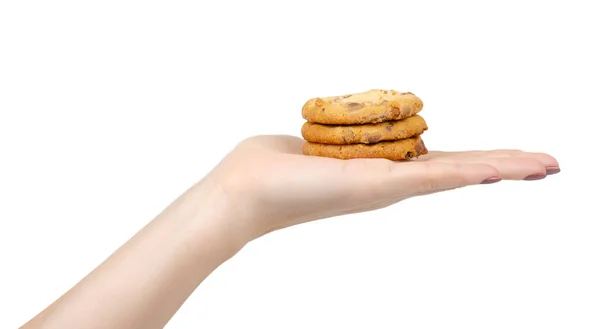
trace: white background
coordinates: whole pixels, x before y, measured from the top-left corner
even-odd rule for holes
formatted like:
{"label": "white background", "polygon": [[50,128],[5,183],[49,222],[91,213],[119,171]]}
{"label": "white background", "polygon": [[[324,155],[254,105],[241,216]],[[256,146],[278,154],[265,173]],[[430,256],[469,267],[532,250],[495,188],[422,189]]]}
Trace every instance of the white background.
{"label": "white background", "polygon": [[510,2],[421,1],[303,2],[227,1],[15,1],[0,1],[0,328],[19,327],[73,285],[218,162],[238,141],[254,134],[278,133],[299,135],[302,122],[300,108],[308,98],[383,88],[414,92],[426,103],[422,113],[431,128],[423,137],[429,149],[448,150],[511,148],[548,152],[558,158],[563,172],[541,182],[503,182],[408,200],[385,210],[320,221],[276,232],[254,242],[212,274],[174,317],[168,328],[538,328],[600,328],[600,231],[598,203],[598,123],[600,75],[598,43],[600,27],[593,1],[520,1]]}

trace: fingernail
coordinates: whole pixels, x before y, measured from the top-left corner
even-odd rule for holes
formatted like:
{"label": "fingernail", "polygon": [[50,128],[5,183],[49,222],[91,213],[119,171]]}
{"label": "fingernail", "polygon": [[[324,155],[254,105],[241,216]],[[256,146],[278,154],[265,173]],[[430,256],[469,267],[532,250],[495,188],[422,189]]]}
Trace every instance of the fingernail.
{"label": "fingernail", "polygon": [[494,176],[484,180],[484,181],[481,182],[481,184],[490,184],[500,182],[502,179],[499,177]]}
{"label": "fingernail", "polygon": [[535,180],[540,180],[546,177],[546,175],[538,174],[533,174],[535,175],[531,175],[524,178],[524,180],[530,181]]}
{"label": "fingernail", "polygon": [[551,175],[559,173],[561,171],[559,167],[547,167],[546,170],[546,175]]}

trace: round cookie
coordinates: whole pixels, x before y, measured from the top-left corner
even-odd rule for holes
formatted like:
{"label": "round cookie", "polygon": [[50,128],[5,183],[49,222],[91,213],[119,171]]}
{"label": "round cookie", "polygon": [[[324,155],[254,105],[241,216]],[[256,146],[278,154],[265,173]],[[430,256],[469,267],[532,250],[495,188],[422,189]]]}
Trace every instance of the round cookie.
{"label": "round cookie", "polygon": [[399,92],[392,90],[373,89],[365,92],[345,95],[310,99],[304,105],[302,109],[302,117],[309,122],[313,123],[341,125],[349,125],[371,123],[377,123],[386,121],[403,119],[414,115],[421,111],[423,107],[423,103],[421,99],[409,92]]}
{"label": "round cookie", "polygon": [[416,136],[411,138],[395,141],[387,141],[374,144],[361,144],[339,145],[324,144],[307,142],[303,144],[302,150],[305,155],[327,157],[331,158],[344,159],[369,158],[382,158],[396,161],[401,160],[405,160],[417,157],[429,153],[420,136]]}
{"label": "round cookie", "polygon": [[400,120],[388,121],[380,123],[357,125],[325,125],[307,122],[302,126],[301,133],[303,138],[308,142],[339,145],[360,143],[367,144],[377,143],[383,141],[389,141],[398,140],[420,135],[428,129],[426,122],[419,114]]}

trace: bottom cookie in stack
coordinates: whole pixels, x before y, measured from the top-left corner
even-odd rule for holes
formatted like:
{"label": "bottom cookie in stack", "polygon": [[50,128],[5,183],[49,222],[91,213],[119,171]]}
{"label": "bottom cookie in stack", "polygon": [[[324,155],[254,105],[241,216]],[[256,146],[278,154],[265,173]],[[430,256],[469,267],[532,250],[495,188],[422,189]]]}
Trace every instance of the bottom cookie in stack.
{"label": "bottom cookie in stack", "polygon": [[396,161],[414,158],[429,153],[421,137],[428,127],[424,119],[418,113],[409,117],[399,120],[393,120],[376,123],[372,123],[349,125],[329,125],[310,122],[306,122],[302,127],[301,133],[306,142],[303,146],[303,153],[307,155],[319,156],[342,159],[367,158],[383,158]]}

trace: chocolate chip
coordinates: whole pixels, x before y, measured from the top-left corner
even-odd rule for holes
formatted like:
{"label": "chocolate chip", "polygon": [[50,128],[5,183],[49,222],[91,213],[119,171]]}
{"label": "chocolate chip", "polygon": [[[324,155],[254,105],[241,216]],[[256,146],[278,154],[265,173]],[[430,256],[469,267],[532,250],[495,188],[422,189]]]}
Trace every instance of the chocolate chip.
{"label": "chocolate chip", "polygon": [[409,159],[414,157],[413,153],[411,152],[407,152],[406,154],[406,158],[410,158]]}
{"label": "chocolate chip", "polygon": [[406,107],[403,107],[401,113],[402,113],[402,117],[407,117],[413,113],[413,111],[412,107],[408,106],[404,106]]}
{"label": "chocolate chip", "polygon": [[422,139],[415,145],[414,149],[418,156],[419,155],[424,154],[427,150],[427,149]]}
{"label": "chocolate chip", "polygon": [[399,117],[402,112],[397,106],[393,105],[392,107],[391,105],[391,113],[393,118],[399,118]]}
{"label": "chocolate chip", "polygon": [[368,138],[367,137],[369,143],[374,143],[378,142],[381,138],[382,136],[379,134],[372,134],[374,135],[369,135]]}
{"label": "chocolate chip", "polygon": [[351,102],[353,103],[347,103],[346,105],[347,111],[351,112],[359,110],[362,108],[363,108],[363,104],[355,102]]}
{"label": "chocolate chip", "polygon": [[389,122],[386,126],[386,130],[391,132],[393,127],[393,122]]}

